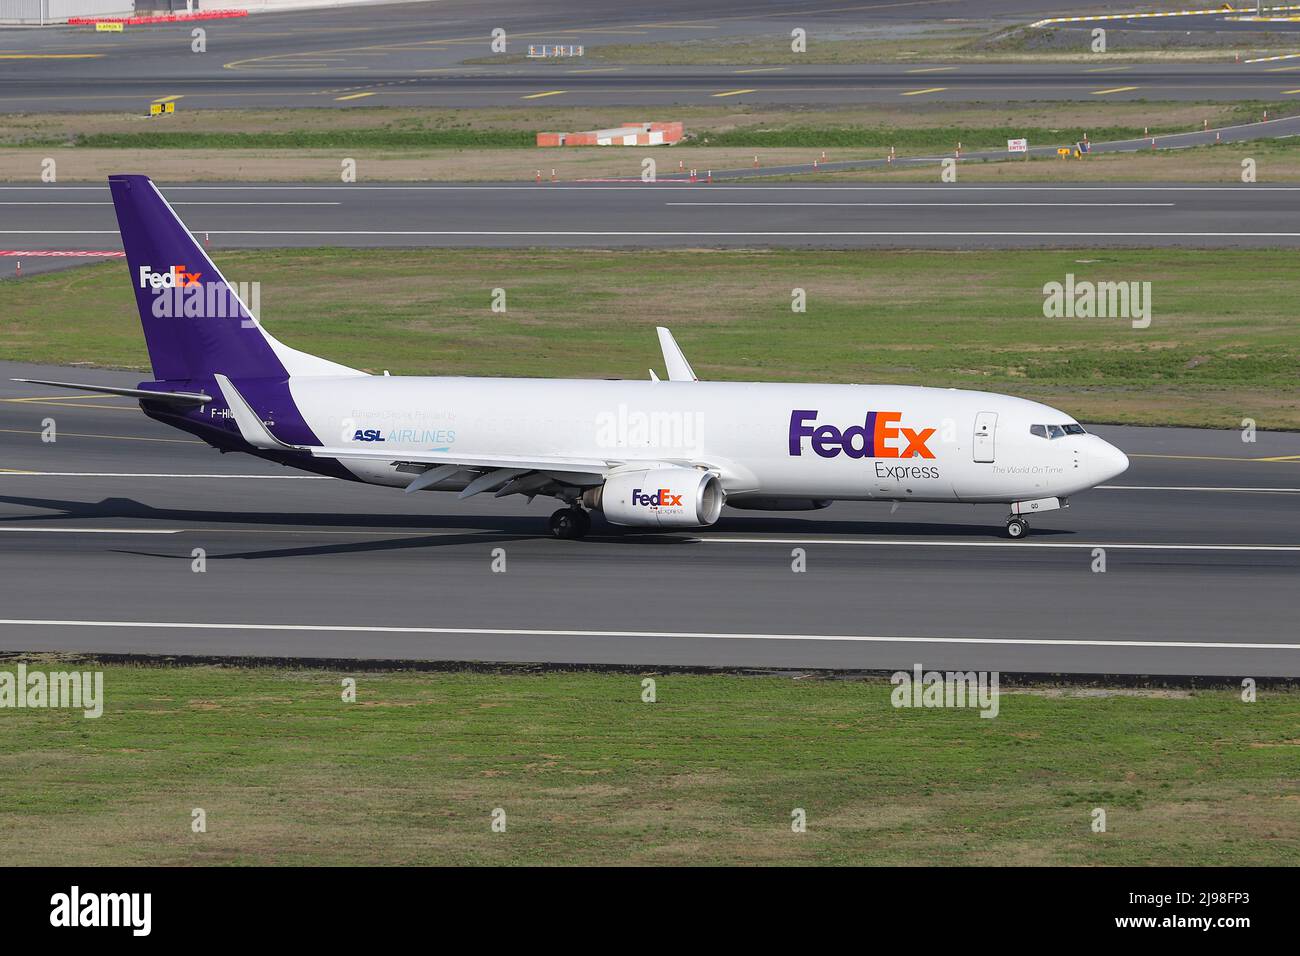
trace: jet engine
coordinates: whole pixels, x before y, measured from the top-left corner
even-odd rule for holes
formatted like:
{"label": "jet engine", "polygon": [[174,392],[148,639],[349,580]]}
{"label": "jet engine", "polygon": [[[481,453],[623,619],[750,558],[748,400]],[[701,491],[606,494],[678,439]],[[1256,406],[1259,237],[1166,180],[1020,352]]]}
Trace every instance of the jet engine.
{"label": "jet engine", "polygon": [[585,492],[583,502],[587,507],[603,511],[605,518],[613,524],[638,527],[680,528],[712,525],[718,520],[725,496],[719,477],[714,473],[690,468],[669,467],[611,474],[603,485]]}

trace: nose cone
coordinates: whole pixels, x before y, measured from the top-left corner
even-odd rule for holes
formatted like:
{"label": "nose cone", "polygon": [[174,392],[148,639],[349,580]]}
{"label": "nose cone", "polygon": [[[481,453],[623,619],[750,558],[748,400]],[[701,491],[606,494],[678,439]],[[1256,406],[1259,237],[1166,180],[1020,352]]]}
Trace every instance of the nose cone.
{"label": "nose cone", "polygon": [[1096,473],[1096,482],[1101,483],[1114,479],[1125,472],[1129,466],[1129,457],[1118,448],[1103,440],[1098,440],[1099,447],[1095,449],[1092,456]]}

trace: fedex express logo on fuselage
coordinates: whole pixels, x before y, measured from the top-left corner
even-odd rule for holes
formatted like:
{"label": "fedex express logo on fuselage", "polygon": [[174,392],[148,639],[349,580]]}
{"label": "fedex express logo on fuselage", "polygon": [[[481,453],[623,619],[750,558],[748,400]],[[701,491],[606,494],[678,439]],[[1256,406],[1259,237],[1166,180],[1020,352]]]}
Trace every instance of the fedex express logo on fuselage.
{"label": "fedex express logo on fuselage", "polygon": [[140,266],[138,272],[138,287],[143,288],[151,288],[155,290],[201,286],[199,280],[203,273],[199,272],[189,273],[185,264],[171,266],[170,271],[162,272],[154,272],[152,266],[146,265]]}
{"label": "fedex express logo on fuselage", "polygon": [[638,488],[632,490],[631,500],[632,506],[645,506],[654,508],[663,507],[682,507],[682,494],[672,494],[670,489],[662,488],[652,492],[644,492]]}
{"label": "fedex express logo on fuselage", "polygon": [[912,429],[896,424],[901,420],[902,412],[868,411],[862,425],[853,425],[843,429],[831,424],[816,424],[818,410],[792,410],[789,429],[789,455],[797,457],[802,456],[802,440],[809,437],[812,451],[822,458],[835,458],[842,453],[848,458],[936,458],[927,445],[936,428]]}

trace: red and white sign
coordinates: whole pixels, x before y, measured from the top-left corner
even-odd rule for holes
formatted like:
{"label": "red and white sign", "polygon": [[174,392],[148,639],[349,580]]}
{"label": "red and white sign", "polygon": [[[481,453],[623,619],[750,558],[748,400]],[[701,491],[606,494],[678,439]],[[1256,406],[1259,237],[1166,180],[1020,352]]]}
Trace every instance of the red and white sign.
{"label": "red and white sign", "polygon": [[1011,153],[1027,153],[1028,149],[1027,139],[1022,138],[1018,139],[1009,139],[1007,142],[1007,150]]}

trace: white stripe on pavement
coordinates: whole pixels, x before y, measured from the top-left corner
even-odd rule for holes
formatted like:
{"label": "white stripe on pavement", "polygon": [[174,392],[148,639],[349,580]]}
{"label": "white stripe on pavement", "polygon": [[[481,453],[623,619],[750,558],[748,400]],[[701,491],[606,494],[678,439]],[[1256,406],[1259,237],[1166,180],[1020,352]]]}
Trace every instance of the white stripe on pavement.
{"label": "white stripe on pavement", "polygon": [[[959,184],[940,186],[893,184],[887,185],[787,185],[728,183],[721,187],[731,191],[891,191],[895,192],[936,191],[951,193],[970,191],[1062,191],[1215,192],[1228,191],[1246,193],[1300,191],[1300,186],[1244,185],[1162,185],[1140,186],[1078,185],[1036,185],[1014,186]],[[207,191],[249,190],[298,191],[342,190],[349,192],[372,191],[522,191],[537,192],[611,190],[643,190],[652,185],[693,185],[684,180],[664,180],[653,184],[639,183],[635,185],[543,185],[455,184],[416,186],[353,185],[233,186],[163,186],[168,192],[180,190]],[[37,187],[0,185],[0,192],[15,190],[43,191],[104,190],[104,186],[59,186]],[[1181,134],[1166,134],[1170,136],[1197,135],[1206,131]]]}
{"label": "white stripe on pavement", "polygon": [[891,538],[885,539],[803,538],[727,537],[694,537],[686,540],[700,543],[741,544],[822,545],[983,548],[1054,549],[1091,549],[1098,548],[1119,550],[1188,551],[1300,552],[1300,545],[1191,544],[1169,543],[1041,542],[1019,540],[971,541]]}
{"label": "white stripe on pavement", "polygon": [[70,477],[199,479],[293,480],[338,480],[331,476],[313,475],[266,475],[244,474],[191,474],[169,473],[104,473],[82,472],[56,472],[19,470],[11,471],[0,468],[0,478],[9,477]]}
{"label": "white stripe on pavement", "polygon": [[1222,487],[1200,486],[1138,486],[1116,485],[1098,485],[1093,490],[1126,490],[1159,491],[1212,492],[1239,493],[1300,493],[1300,488],[1262,487]]}
{"label": "white stripe on pavement", "polygon": [[167,535],[180,533],[185,529],[128,529],[104,528],[16,527],[0,525],[0,532],[29,532],[52,533],[80,533],[103,534],[144,534]]}
{"label": "white stripe on pavement", "polygon": [[944,637],[714,632],[702,631],[653,631],[508,628],[475,628],[312,624],[228,623],[20,619],[0,619],[0,626],[202,630],[213,631],[265,631],[444,635],[453,636],[511,636],[534,637],[709,639],[718,640],[800,641],[1038,646],[1080,646],[1125,647],[1151,649],[1300,650],[1300,643],[1161,641],[1082,639]]}
{"label": "white stripe on pavement", "polygon": [[[218,201],[211,202],[179,201],[171,204],[177,206],[336,206],[343,204],[338,201]],[[11,201],[0,202],[0,206],[112,206],[113,202],[93,201]]]}
{"label": "white stripe on pavement", "polygon": [[1169,202],[873,202],[793,202],[761,201],[668,201],[663,205],[672,206],[798,207],[943,207],[970,208],[1005,207],[1099,208],[1121,207],[1131,208],[1172,207],[1177,203]]}
{"label": "white stripe on pavement", "polygon": [[[1172,232],[1056,231],[916,231],[894,230],[862,231],[702,231],[690,229],[669,231],[523,230],[431,231],[345,230],[214,230],[209,234],[221,236],[338,236],[361,237],[527,237],[670,238],[696,237],[739,238],[793,237],[798,238],[896,237],[938,237],[965,238],[980,237],[1077,239],[1084,238],[1300,238],[1300,232],[1211,232],[1189,231]],[[117,235],[117,230],[0,230],[0,235]]]}

